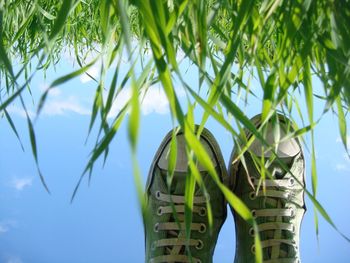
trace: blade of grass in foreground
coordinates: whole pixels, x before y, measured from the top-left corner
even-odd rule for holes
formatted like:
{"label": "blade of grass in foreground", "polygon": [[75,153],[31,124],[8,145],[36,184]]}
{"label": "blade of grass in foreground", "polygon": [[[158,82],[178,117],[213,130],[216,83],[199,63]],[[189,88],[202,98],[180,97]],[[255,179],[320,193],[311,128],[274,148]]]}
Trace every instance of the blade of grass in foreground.
{"label": "blade of grass in foreground", "polygon": [[28,127],[30,138],[31,145],[32,151],[35,161],[38,173],[42,183],[48,193],[50,193],[50,191],[41,172],[39,165],[37,150],[36,138],[32,122],[29,116],[28,117],[28,113],[26,113],[26,115]]}
{"label": "blade of grass in foreground", "polygon": [[24,151],[23,143],[22,142],[15,126],[12,120],[12,119],[8,113],[6,109],[4,109],[5,116],[7,120],[10,125],[11,128],[15,134],[15,135],[17,138],[23,151]]}
{"label": "blade of grass in foreground", "polygon": [[64,0],[61,7],[59,11],[53,27],[51,33],[49,37],[49,40],[52,41],[56,38],[65,25],[70,12],[73,5],[74,0]]}

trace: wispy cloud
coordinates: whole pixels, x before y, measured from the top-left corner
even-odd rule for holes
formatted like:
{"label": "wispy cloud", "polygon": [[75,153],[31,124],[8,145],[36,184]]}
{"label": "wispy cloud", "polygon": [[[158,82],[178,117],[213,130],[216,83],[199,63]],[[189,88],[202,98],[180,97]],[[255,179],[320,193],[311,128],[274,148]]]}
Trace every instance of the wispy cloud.
{"label": "wispy cloud", "polygon": [[28,116],[31,118],[36,115],[35,114],[33,111],[34,110],[28,110],[27,108],[27,112],[21,107],[13,104],[6,107],[7,112],[11,115],[16,115],[23,118],[26,118],[28,113]]}
{"label": "wispy cloud", "polygon": [[338,163],[340,164],[336,164],[335,169],[335,170],[340,171],[350,171],[350,166],[343,163],[342,164]]}
{"label": "wispy cloud", "polygon": [[32,185],[33,181],[33,177],[25,177],[20,178],[14,177],[9,185],[18,191],[22,191],[24,188],[29,187]]}
{"label": "wispy cloud", "polygon": [[166,114],[169,112],[169,103],[167,98],[163,89],[151,88],[147,91],[147,93],[142,96],[141,108],[144,115],[147,115],[151,113]]}
{"label": "wispy cloud", "polygon": [[[60,116],[72,113],[80,115],[90,115],[92,106],[91,103],[86,100],[87,97],[78,96],[77,94],[71,94],[69,95],[57,88],[51,90],[40,112],[40,116]],[[163,89],[161,88],[152,86],[140,94],[141,111],[143,115],[156,114],[165,114],[169,113],[169,102]],[[124,88],[118,95],[113,102],[109,115],[109,117],[115,117],[120,111],[129,101],[132,93],[130,88]],[[13,104],[7,107],[8,112],[15,115],[25,118],[26,117],[26,113],[20,105]],[[34,106],[26,111],[31,119],[36,117],[36,109]],[[184,90],[180,88],[176,88],[176,93],[179,98],[185,96]],[[48,84],[43,83],[38,86],[39,90],[43,92],[48,89]],[[105,100],[107,97],[107,91],[104,94]]]}
{"label": "wispy cloud", "polygon": [[[62,91],[58,88],[51,88],[49,91],[49,96],[56,97],[60,96],[62,93]],[[43,92],[42,93],[47,91],[49,89],[49,85],[46,83],[40,83],[38,86],[39,91]]]}
{"label": "wispy cloud", "polygon": [[95,64],[90,68],[87,70],[86,74],[81,75],[80,78],[81,83],[85,83],[89,82],[93,80],[91,77],[94,77],[92,78],[97,79],[100,74],[100,66],[98,62],[97,64]]}
{"label": "wispy cloud", "polygon": [[10,231],[11,228],[16,227],[17,223],[16,221],[12,220],[4,220],[0,221],[0,235],[9,231]]}
{"label": "wispy cloud", "polygon": [[6,262],[7,263],[23,263],[22,259],[18,256],[12,256],[8,258]]}
{"label": "wispy cloud", "polygon": [[2,225],[0,222],[0,234],[3,233],[9,232],[8,231],[9,229],[6,225]]}
{"label": "wispy cloud", "polygon": [[338,171],[350,171],[350,160],[349,156],[345,153],[343,156],[343,157],[342,161],[341,161],[335,165],[335,170]]}
{"label": "wispy cloud", "polygon": [[73,96],[71,96],[65,99],[61,98],[62,99],[53,99],[46,102],[42,111],[42,114],[51,116],[56,115],[63,115],[70,112],[82,115],[90,115],[90,110],[81,104],[77,98]]}
{"label": "wispy cloud", "polygon": [[[161,114],[167,114],[169,111],[169,103],[165,93],[162,89],[152,87],[147,90],[147,92],[140,95],[141,109],[143,115],[146,115],[154,113]],[[117,115],[122,108],[126,105],[130,98],[132,93],[130,88],[124,88],[119,94],[113,103],[113,105],[110,112],[109,117],[113,117]]]}

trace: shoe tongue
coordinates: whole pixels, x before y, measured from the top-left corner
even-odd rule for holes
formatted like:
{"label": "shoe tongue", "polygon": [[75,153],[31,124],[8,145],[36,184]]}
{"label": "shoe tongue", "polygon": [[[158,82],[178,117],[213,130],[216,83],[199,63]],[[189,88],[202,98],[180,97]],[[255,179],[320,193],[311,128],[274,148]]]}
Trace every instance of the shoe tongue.
{"label": "shoe tongue", "polygon": [[[266,137],[265,139],[268,144],[274,146],[276,154],[280,157],[283,158],[296,156],[301,150],[299,145],[296,139],[293,138],[286,140],[279,141],[287,135],[286,131],[280,127],[281,128],[275,127],[275,128],[269,125],[266,132]],[[260,140],[255,139],[250,147],[250,151],[254,152],[258,156],[262,156],[262,149],[268,150],[264,146]],[[271,157],[273,152],[269,150],[263,154],[266,157]],[[279,134],[278,138],[274,135]]]}
{"label": "shoe tongue", "polygon": [[[185,194],[186,180],[187,174],[182,172],[174,172],[169,194],[176,195],[183,195]],[[164,183],[164,185],[167,185],[167,176],[168,176],[166,171],[163,171],[161,172]]]}
{"label": "shoe tongue", "polygon": [[175,172],[170,189],[171,194],[178,195],[184,195],[185,191],[186,183],[186,174],[184,173],[179,173]]}
{"label": "shoe tongue", "polygon": [[279,161],[275,160],[270,166],[269,169],[274,179],[283,179],[284,177],[287,173],[280,163],[281,162],[288,168],[290,169],[293,161],[293,157],[287,157],[285,158],[280,158],[280,162]]}
{"label": "shoe tongue", "polygon": [[[186,173],[189,169],[188,164],[188,160],[186,152],[186,143],[185,139],[183,135],[178,135],[177,138],[177,153],[175,169],[176,172]],[[170,152],[170,143],[168,143],[160,156],[158,162],[158,167],[163,170],[168,170],[168,163],[169,161],[168,156]],[[216,165],[217,167],[217,160],[215,156],[211,146],[210,145],[204,138],[200,138],[201,145],[203,146],[210,158],[215,167]],[[207,170],[204,166],[199,163],[198,163],[197,167],[200,172],[203,172]]]}

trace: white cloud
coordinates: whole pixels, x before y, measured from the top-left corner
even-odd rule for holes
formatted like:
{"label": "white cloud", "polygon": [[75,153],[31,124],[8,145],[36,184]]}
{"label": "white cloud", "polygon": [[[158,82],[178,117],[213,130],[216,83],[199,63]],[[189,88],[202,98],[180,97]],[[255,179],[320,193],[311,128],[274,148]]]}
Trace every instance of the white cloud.
{"label": "white cloud", "polygon": [[53,99],[46,102],[42,111],[42,114],[49,115],[49,116],[58,115],[63,115],[68,112],[71,112],[76,113],[82,115],[90,115],[90,110],[83,106],[81,104],[76,97],[71,96],[65,99]]}
{"label": "white cloud", "polygon": [[0,234],[3,233],[9,232],[8,231],[9,229],[6,225],[2,225],[0,222]]}
{"label": "white cloud", "polygon": [[[53,97],[57,97],[61,95],[62,92],[61,91],[59,88],[53,88],[49,90],[49,95]],[[48,90],[49,86],[47,83],[40,83],[38,87],[39,89],[42,93]]]}
{"label": "white cloud", "polygon": [[[91,68],[88,69],[86,73],[85,73],[80,76],[80,80],[82,83],[86,83],[94,79],[90,78],[92,77],[96,79],[100,74],[100,65],[97,65],[100,63],[96,63],[98,64],[94,64]],[[89,74],[86,74],[87,73]]]}
{"label": "white cloud", "polygon": [[20,257],[16,256],[11,256],[13,257],[8,258],[6,262],[7,263],[23,263],[22,259]]}
{"label": "white cloud", "polygon": [[165,114],[169,112],[169,103],[165,93],[164,93],[163,89],[150,88],[146,93],[146,94],[141,96],[142,100],[141,108],[144,115],[147,115],[151,113]]}
{"label": "white cloud", "polygon": [[[41,111],[40,115],[54,116],[59,115],[64,115],[70,112],[75,113],[81,115],[90,115],[92,110],[82,105],[80,101],[74,96],[71,96],[67,98],[54,98],[48,99],[45,103],[43,108]],[[26,113],[23,108],[16,105],[11,105],[7,107],[7,110],[10,115],[13,114],[21,117],[26,119]],[[30,118],[34,118],[37,114],[32,110],[27,109],[27,112]]]}
{"label": "white cloud", "polygon": [[13,178],[10,185],[14,188],[19,191],[21,191],[26,187],[27,187],[31,186],[33,182],[33,178],[31,177],[25,177],[21,178]]}
{"label": "white cloud", "polygon": [[338,171],[350,171],[350,166],[349,166],[345,164],[338,164],[335,166],[335,170]]}
{"label": "white cloud", "polygon": [[[167,98],[163,90],[158,88],[151,87],[147,90],[146,94],[143,93],[140,95],[141,109],[143,115],[147,115],[152,113],[163,114],[167,114],[169,111],[169,103]],[[114,101],[110,112],[108,117],[115,117],[119,112],[127,103],[131,97],[132,92],[130,88],[125,88],[119,93],[117,97]]]}
{"label": "white cloud", "polygon": [[350,171],[350,160],[349,156],[345,153],[343,156],[343,161],[336,164],[335,169],[337,171]]}
{"label": "white cloud", "polygon": [[9,231],[11,228],[16,227],[17,223],[16,221],[12,220],[2,220],[4,221],[0,221],[0,235]]}
{"label": "white cloud", "polygon": [[32,110],[27,109],[27,113],[26,113],[24,109],[18,106],[12,104],[7,107],[6,108],[7,112],[11,115],[12,114],[19,116],[23,118],[26,118],[27,114],[31,118],[36,115],[35,114]]}
{"label": "white cloud", "polygon": [[[113,102],[112,105],[112,106],[108,115],[109,118],[117,116],[117,115],[120,111],[126,104],[129,100],[131,96],[131,90],[130,88],[126,88],[122,90],[121,91]],[[103,94],[107,97],[108,94],[107,93]]]}

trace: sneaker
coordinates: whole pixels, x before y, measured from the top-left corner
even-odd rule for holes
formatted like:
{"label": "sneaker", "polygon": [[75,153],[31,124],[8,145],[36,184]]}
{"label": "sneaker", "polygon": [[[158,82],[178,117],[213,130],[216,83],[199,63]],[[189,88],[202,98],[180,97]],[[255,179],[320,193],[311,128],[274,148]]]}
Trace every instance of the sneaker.
{"label": "sneaker", "polygon": [[[274,159],[271,149],[262,153],[263,145],[258,139],[254,140],[242,159],[237,161],[238,151],[243,145],[238,145],[232,153],[229,169],[229,174],[233,180],[232,185],[233,191],[246,205],[251,211],[257,223],[261,242],[264,263],[295,263],[300,262],[299,245],[299,237],[301,222],[305,212],[304,189],[305,182],[304,177],[305,163],[301,145],[298,139],[287,139],[276,144],[278,134],[282,139],[292,129],[290,121],[279,114],[279,133],[269,122],[267,126],[265,139],[269,145],[273,145],[278,158]],[[246,263],[255,262],[254,228],[231,209],[235,219],[236,239],[236,248],[235,263]],[[270,159],[270,164],[266,170],[265,180],[261,180],[263,176],[256,162],[262,160],[262,155],[266,164]],[[260,115],[251,119],[256,127],[260,127]],[[249,139],[249,133],[245,134]]]}
{"label": "sneaker", "polygon": [[[226,217],[226,205],[224,197],[213,180],[204,167],[198,164],[197,167],[202,177],[207,193],[204,195],[200,187],[196,185],[193,204],[190,240],[186,239],[185,222],[185,192],[186,178],[189,174],[188,160],[186,153],[186,143],[183,133],[180,131],[177,135],[177,160],[171,185],[169,188],[167,183],[168,169],[168,156],[172,134],[170,131],[161,144],[154,158],[149,174],[146,189],[146,206],[144,218],[146,263],[175,262],[211,263],[219,232]],[[212,134],[208,130],[204,129],[200,137],[200,142],[206,150],[216,168],[217,173],[223,181],[226,180],[227,174],[224,161],[218,145]],[[209,230],[206,200],[210,202],[213,221],[212,228]]]}

